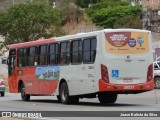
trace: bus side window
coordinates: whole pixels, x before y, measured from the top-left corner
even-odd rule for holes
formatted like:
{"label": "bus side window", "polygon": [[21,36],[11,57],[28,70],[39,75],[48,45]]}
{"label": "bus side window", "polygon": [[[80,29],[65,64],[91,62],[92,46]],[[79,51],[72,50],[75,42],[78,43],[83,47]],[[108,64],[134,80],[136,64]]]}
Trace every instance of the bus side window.
{"label": "bus side window", "polygon": [[83,63],[93,63],[95,60],[96,55],[96,51],[97,41],[95,37],[93,38],[85,38],[83,41]]}
{"label": "bus side window", "polygon": [[92,38],[91,39],[91,62],[94,62],[95,60],[96,54],[97,42],[96,37]]}
{"label": "bus side window", "polygon": [[39,46],[38,59],[38,65],[47,65],[47,45],[43,45]]}
{"label": "bus side window", "polygon": [[18,65],[17,63],[18,67],[25,67],[27,64],[27,55],[26,57],[27,52],[27,48],[21,48],[19,49],[18,50],[18,58],[17,56],[18,60]]}
{"label": "bus side window", "polygon": [[52,65],[57,65],[58,63],[58,58],[59,52],[58,54],[59,50],[59,44],[57,43],[53,43],[55,44],[51,44],[49,48],[49,64]]}
{"label": "bus side window", "polygon": [[29,47],[28,50],[28,57],[27,55],[28,59],[28,66],[34,66],[35,64],[36,61],[37,63],[37,47],[33,46],[35,47]]}
{"label": "bus side window", "polygon": [[75,64],[83,62],[82,61],[82,40],[73,40],[71,43],[71,63]]}
{"label": "bus side window", "polygon": [[60,45],[60,65],[65,65],[70,63],[70,42],[68,41],[66,42],[61,42]]}

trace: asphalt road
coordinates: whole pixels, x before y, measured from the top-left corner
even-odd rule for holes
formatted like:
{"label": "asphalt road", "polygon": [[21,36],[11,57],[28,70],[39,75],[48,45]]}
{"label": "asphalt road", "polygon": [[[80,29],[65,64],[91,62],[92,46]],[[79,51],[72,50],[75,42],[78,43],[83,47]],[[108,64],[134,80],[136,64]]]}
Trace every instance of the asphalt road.
{"label": "asphalt road", "polygon": [[[21,111],[19,112],[28,111],[41,112],[48,111],[52,111],[51,116],[52,117],[46,118],[47,117],[37,119],[46,119],[61,120],[65,119],[70,120],[74,119],[73,115],[81,116],[75,119],[84,119],[81,117],[86,117],[87,115],[87,119],[97,120],[96,113],[97,115],[98,116],[104,116],[107,114],[113,114],[111,113],[107,113],[107,111],[112,111],[113,113],[117,111],[123,111],[121,112],[128,111],[159,111],[158,113],[160,114],[160,90],[154,90],[152,91],[151,91],[139,94],[129,95],[119,95],[118,98],[117,102],[115,104],[111,104],[101,105],[98,100],[99,99],[80,99],[79,103],[75,105],[64,105],[58,102],[55,96],[31,96],[31,100],[27,102],[21,101],[21,99],[20,94],[16,94],[6,93],[5,97],[0,97],[0,111]],[[142,120],[142,118],[147,119],[149,120],[154,118],[154,120],[159,118],[155,117],[141,117],[141,118],[137,118]],[[108,118],[110,118],[110,120],[119,118],[118,119],[122,120],[125,118],[123,117],[107,117]],[[101,120],[106,120],[106,118],[106,117],[103,117],[98,118]],[[98,115],[96,112],[89,112],[92,111],[98,111]],[[129,117],[126,119],[129,120],[133,118]],[[68,112],[68,113],[65,111],[75,111],[73,112]],[[91,116],[95,116],[92,119]]]}
{"label": "asphalt road", "polygon": [[93,99],[80,99],[80,101],[78,104],[74,105],[64,105],[58,102],[56,97],[54,96],[31,96],[31,97],[30,101],[27,102],[21,101],[21,97],[20,94],[16,94],[6,93],[5,97],[0,97],[0,111],[4,110],[5,111],[50,111],[95,111],[140,111],[159,111],[160,109],[160,90],[156,89],[158,90],[155,90],[143,93],[138,94],[124,95],[119,95],[117,100],[115,104],[111,104],[101,105],[98,100],[97,98]]}

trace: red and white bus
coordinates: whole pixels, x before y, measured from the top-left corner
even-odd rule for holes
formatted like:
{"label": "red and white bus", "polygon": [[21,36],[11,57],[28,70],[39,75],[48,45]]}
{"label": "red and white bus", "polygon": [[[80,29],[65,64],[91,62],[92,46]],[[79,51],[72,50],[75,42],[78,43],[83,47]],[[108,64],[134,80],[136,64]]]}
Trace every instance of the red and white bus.
{"label": "red and white bus", "polygon": [[79,98],[94,98],[98,96],[100,103],[114,103],[117,99],[117,94],[134,94],[152,90],[154,89],[153,72],[153,57],[152,50],[151,33],[150,31],[133,29],[105,29],[103,30],[97,31],[72,35],[61,37],[40,40],[10,45],[8,64],[9,76],[8,83],[9,81],[9,91],[12,93],[16,93],[21,92],[22,100],[26,101],[30,100],[30,96],[34,95],[53,95],[57,96],[58,100],[64,104],[75,103],[79,102]]}

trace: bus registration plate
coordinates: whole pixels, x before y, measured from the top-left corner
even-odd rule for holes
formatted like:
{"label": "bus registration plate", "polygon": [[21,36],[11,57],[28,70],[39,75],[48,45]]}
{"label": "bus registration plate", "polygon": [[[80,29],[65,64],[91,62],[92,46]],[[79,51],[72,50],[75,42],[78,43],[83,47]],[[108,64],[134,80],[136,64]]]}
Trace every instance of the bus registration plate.
{"label": "bus registration plate", "polygon": [[133,85],[126,85],[125,84],[124,89],[134,89],[135,86]]}

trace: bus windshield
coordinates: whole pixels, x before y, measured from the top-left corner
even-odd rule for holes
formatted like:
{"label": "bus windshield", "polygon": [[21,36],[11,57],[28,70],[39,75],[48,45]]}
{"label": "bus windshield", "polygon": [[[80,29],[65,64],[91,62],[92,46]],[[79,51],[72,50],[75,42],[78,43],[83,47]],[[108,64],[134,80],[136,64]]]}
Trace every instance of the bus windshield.
{"label": "bus windshield", "polygon": [[148,51],[148,32],[106,32],[105,35],[106,41],[105,39],[106,50],[108,53],[119,54],[140,54],[147,53]]}

